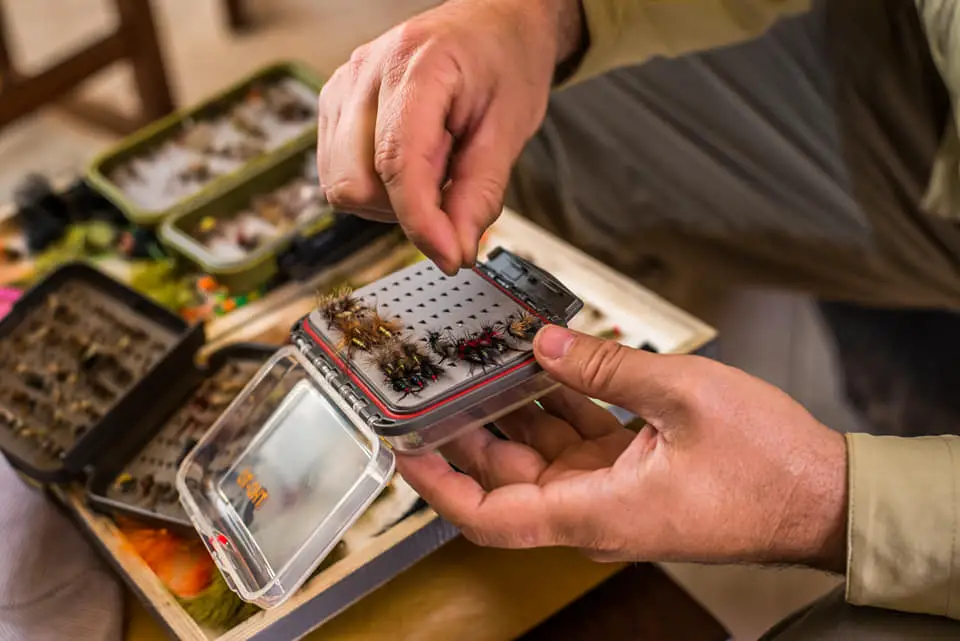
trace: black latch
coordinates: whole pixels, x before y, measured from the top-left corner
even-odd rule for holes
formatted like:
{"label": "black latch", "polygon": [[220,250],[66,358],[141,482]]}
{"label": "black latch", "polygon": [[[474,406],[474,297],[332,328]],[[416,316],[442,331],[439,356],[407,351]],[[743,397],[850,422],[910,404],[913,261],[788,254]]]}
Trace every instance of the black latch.
{"label": "black latch", "polygon": [[568,322],[583,308],[583,302],[553,276],[524,259],[501,247],[497,247],[490,252],[484,266],[490,275],[549,315]]}

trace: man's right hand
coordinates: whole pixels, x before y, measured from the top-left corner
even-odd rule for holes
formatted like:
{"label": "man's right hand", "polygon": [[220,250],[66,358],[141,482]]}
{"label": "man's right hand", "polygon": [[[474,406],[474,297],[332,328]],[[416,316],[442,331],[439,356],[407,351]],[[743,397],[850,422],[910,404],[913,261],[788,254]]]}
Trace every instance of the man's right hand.
{"label": "man's right hand", "polygon": [[[798,403],[779,390],[739,370],[700,357],[652,354],[549,325],[538,333],[534,346],[538,363],[564,388],[495,421],[508,440],[500,440],[482,428],[463,434],[436,453],[397,457],[397,470],[435,510],[477,544],[513,548],[552,546],[577,547],[599,560],[731,563],[803,564],[841,573],[845,569],[847,513],[847,454],[845,437],[821,424]],[[588,398],[602,399],[642,416],[647,424],[635,435]]]}
{"label": "man's right hand", "polygon": [[581,30],[579,0],[449,0],[364,45],[326,82],[319,99],[318,161],[320,181],[331,204],[344,211],[380,220],[398,220],[408,237],[446,273],[475,262],[481,234],[499,216],[512,165],[543,119],[555,65],[575,48]]}

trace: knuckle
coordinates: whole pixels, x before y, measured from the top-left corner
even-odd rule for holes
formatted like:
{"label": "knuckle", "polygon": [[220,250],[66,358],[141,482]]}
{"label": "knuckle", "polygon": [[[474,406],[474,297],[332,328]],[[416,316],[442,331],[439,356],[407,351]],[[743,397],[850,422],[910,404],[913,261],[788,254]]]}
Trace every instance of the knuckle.
{"label": "knuckle", "polygon": [[357,79],[370,58],[370,49],[369,45],[361,45],[354,50],[345,66],[349,72],[352,79]]}
{"label": "knuckle", "polygon": [[383,70],[381,81],[382,85],[389,88],[395,89],[403,83],[404,79],[408,72],[408,60],[394,55],[388,61]]}
{"label": "knuckle", "polygon": [[615,341],[599,341],[595,348],[584,358],[581,370],[581,374],[584,385],[589,389],[598,390],[606,389],[615,382],[623,368],[623,364],[627,349]]}
{"label": "knuckle", "polygon": [[393,39],[393,54],[395,58],[407,60],[412,57],[414,53],[431,39],[432,33],[430,29],[417,20],[411,20],[400,25],[394,30]]}
{"label": "knuckle", "polygon": [[388,126],[377,145],[374,155],[374,167],[382,182],[388,187],[396,184],[402,175],[403,163],[403,146],[394,128]]}
{"label": "knuckle", "polygon": [[710,404],[715,393],[713,384],[718,371],[718,364],[705,358],[696,356],[686,356],[683,361],[683,368],[673,376],[665,381],[669,397],[673,400],[676,407],[688,410],[694,410],[705,407]]}
{"label": "knuckle", "polygon": [[396,87],[402,84],[407,77],[425,78],[434,75],[442,65],[438,65],[446,48],[442,43],[441,38],[437,31],[414,21],[400,26],[385,61],[382,82],[389,87]]}
{"label": "knuckle", "polygon": [[345,64],[344,64],[337,67],[321,88],[320,95],[323,96],[328,95],[335,92],[339,83],[342,81],[345,71]]}
{"label": "knuckle", "polygon": [[350,57],[350,62],[356,64],[363,64],[370,58],[370,44],[362,44],[354,49]]}
{"label": "knuckle", "polygon": [[368,206],[375,203],[376,194],[370,180],[364,179],[340,179],[327,186],[325,195],[328,202],[332,205],[342,207]]}
{"label": "knuckle", "polygon": [[485,223],[497,217],[502,209],[505,190],[503,183],[500,179],[494,176],[486,175],[488,176],[479,176],[474,179],[476,186],[476,194],[481,202],[482,207],[478,212],[482,214]]}

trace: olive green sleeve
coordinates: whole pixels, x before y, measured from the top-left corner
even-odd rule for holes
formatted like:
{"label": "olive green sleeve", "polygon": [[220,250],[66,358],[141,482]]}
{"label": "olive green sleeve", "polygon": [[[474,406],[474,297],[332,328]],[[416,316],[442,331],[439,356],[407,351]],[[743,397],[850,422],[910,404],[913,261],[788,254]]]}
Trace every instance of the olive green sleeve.
{"label": "olive green sleeve", "polygon": [[960,437],[897,438],[852,434],[847,436],[849,463],[849,494],[847,599],[850,603],[896,610],[960,618],[960,520],[958,514],[960,495]]}
{"label": "olive green sleeve", "polygon": [[589,43],[589,48],[575,72],[563,82],[564,86],[590,78],[620,66],[642,62],[656,56],[671,56],[743,41],[762,33],[781,15],[799,13],[809,8],[809,0],[582,0]]}

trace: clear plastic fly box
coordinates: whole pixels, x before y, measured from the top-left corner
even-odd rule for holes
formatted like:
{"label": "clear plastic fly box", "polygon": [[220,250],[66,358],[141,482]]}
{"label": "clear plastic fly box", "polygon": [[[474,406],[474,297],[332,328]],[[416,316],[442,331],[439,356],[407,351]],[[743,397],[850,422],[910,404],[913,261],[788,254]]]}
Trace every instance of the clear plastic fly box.
{"label": "clear plastic fly box", "polygon": [[280,350],[262,368],[186,458],[176,477],[182,503],[231,587],[244,599],[265,607],[277,606],[293,595],[391,479],[395,464],[394,449],[410,454],[432,450],[460,434],[483,425],[552,390],[556,386],[534,361],[532,339],[545,323],[566,325],[582,308],[582,301],[547,273],[504,249],[495,249],[484,263],[448,278],[427,261],[419,263],[355,291],[341,290],[319,297],[317,308],[293,326],[292,345]]}

